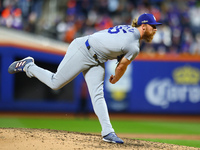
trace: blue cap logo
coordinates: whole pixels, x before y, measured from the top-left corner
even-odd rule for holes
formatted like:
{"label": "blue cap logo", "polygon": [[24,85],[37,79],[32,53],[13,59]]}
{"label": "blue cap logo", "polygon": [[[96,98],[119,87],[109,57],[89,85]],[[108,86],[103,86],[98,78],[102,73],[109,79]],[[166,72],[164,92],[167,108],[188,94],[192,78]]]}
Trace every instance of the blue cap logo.
{"label": "blue cap logo", "polygon": [[137,24],[139,25],[144,24],[157,25],[161,25],[161,23],[157,22],[155,17],[151,14],[143,13],[145,14],[143,14],[139,16]]}

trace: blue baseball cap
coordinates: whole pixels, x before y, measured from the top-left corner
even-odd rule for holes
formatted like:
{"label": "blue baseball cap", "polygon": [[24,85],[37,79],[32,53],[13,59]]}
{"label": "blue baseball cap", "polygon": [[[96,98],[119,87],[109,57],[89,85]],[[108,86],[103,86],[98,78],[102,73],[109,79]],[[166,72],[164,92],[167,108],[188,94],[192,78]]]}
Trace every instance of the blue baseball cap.
{"label": "blue baseball cap", "polygon": [[161,25],[162,23],[157,22],[155,17],[151,14],[143,13],[145,14],[143,14],[139,16],[137,24],[139,25],[143,24],[156,25]]}

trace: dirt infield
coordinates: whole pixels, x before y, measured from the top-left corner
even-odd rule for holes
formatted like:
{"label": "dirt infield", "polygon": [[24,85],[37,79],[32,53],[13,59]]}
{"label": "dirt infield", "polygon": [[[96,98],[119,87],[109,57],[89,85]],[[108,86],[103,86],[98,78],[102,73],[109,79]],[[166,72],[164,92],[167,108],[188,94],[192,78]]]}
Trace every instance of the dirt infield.
{"label": "dirt infield", "polygon": [[90,134],[71,132],[57,130],[37,129],[26,129],[0,128],[0,149],[3,150],[59,150],[89,150],[93,149],[98,150],[106,149],[113,150],[123,150],[127,149],[128,150],[132,149],[137,150],[161,150],[159,149],[166,150],[198,150],[198,148],[188,147],[184,146],[180,146],[171,144],[167,144],[155,142],[150,142],[139,140],[128,138],[121,138],[123,139],[125,143],[123,144],[115,144],[109,143],[102,141],[102,137],[100,135],[94,134]]}
{"label": "dirt infield", "polygon": [[[167,144],[155,142],[151,142],[139,140],[137,139],[147,138],[154,139],[152,138],[163,139],[171,139],[194,140],[200,140],[200,135],[181,135],[145,134],[118,134],[118,136],[124,140],[125,144],[114,144],[103,142],[100,134],[90,134],[74,132],[62,131],[58,130],[40,129],[30,129],[4,128],[0,128],[0,150],[61,150],[70,150],[77,149],[81,150],[82,149],[87,150],[91,149],[100,150],[104,149],[115,150],[131,149],[138,150],[156,150],[160,149],[167,150],[197,150],[197,148]],[[180,121],[200,122],[200,116],[170,115],[155,115],[117,114],[112,114],[109,116],[113,119],[147,120]],[[27,113],[4,113],[0,113],[0,117],[33,117],[33,118],[37,117],[54,118],[73,118],[78,116],[71,114],[49,114]],[[91,118],[96,118],[95,114],[90,114],[86,117]]]}

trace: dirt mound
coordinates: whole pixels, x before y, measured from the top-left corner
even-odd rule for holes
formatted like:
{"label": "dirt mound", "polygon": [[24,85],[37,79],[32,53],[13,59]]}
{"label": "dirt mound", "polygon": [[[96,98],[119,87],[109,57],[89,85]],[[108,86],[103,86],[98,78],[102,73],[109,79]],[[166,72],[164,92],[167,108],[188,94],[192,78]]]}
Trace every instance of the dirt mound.
{"label": "dirt mound", "polygon": [[0,149],[5,150],[41,150],[66,150],[79,149],[89,150],[94,149],[99,150],[104,149],[121,150],[125,149],[130,150],[130,149],[139,150],[151,150],[149,149],[156,150],[164,149],[169,150],[177,149],[186,150],[197,150],[198,148],[174,145],[170,144],[166,144],[155,142],[151,142],[138,140],[127,138],[121,138],[123,139],[125,143],[123,144],[115,144],[109,143],[102,141],[102,137],[100,135],[94,134],[90,134],[74,132],[62,131],[58,130],[40,129],[32,129],[10,128],[0,128]]}

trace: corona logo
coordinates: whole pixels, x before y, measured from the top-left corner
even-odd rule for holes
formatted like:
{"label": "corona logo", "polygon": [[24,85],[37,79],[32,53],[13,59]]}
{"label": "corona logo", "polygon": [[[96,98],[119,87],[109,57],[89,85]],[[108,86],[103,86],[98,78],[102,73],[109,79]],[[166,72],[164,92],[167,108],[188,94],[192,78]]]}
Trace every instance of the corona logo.
{"label": "corona logo", "polygon": [[197,68],[196,68],[189,66],[186,66],[182,67],[175,69],[173,73],[173,77],[176,83],[179,84],[198,84],[198,83],[200,80],[200,70]]}

